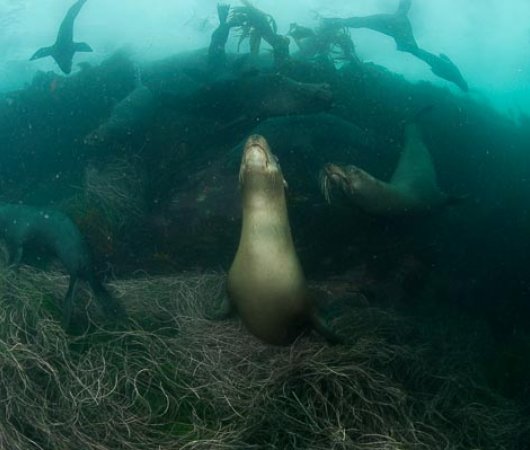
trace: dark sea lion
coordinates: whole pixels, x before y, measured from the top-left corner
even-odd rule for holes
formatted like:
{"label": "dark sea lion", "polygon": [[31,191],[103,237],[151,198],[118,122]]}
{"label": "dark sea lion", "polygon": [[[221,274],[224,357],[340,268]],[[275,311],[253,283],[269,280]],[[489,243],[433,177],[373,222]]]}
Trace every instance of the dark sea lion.
{"label": "dark sea lion", "polygon": [[84,142],[89,145],[97,145],[127,138],[139,129],[145,128],[154,116],[158,104],[157,100],[149,88],[142,84],[140,84],[123,99],[115,105],[108,119],[85,137]]}
{"label": "dark sea lion", "polygon": [[397,10],[394,14],[379,14],[361,17],[339,18],[326,18],[322,19],[322,27],[338,27],[367,28],[388,35],[394,39],[398,50],[408,52],[414,51],[418,46],[415,40],[411,24],[408,18],[408,13],[411,6],[412,0],[401,0]]}
{"label": "dark sea lion", "polygon": [[438,56],[420,48],[418,48],[411,52],[411,53],[428,64],[430,66],[433,73],[438,76],[457,85],[462,91],[466,92],[469,90],[468,85],[457,67],[449,58],[449,57],[442,53]]}
{"label": "dark sea lion", "polygon": [[308,83],[300,82],[279,74],[260,74],[250,73],[239,77],[219,80],[205,85],[188,96],[175,96],[167,95],[163,100],[166,105],[186,112],[218,118],[224,122],[229,122],[236,119],[256,121],[275,116],[306,113],[315,113],[327,110],[332,106],[333,96],[330,86],[325,83]]}
{"label": "dark sea lion", "polygon": [[314,327],[329,339],[336,341],[336,337],[326,327],[316,313],[292,239],[285,196],[285,182],[278,161],[271,151],[265,139],[258,135],[253,135],[248,138],[244,149],[239,175],[242,194],[242,227],[238,249],[228,274],[227,289],[229,298],[238,311],[247,328],[255,335],[267,343],[279,345],[290,344],[308,325]]}
{"label": "dark sea lion", "polygon": [[24,247],[31,244],[45,247],[55,255],[62,262],[70,276],[69,286],[64,300],[62,324],[66,329],[69,325],[74,305],[74,295],[79,279],[87,281],[94,293],[96,300],[107,315],[116,318],[122,317],[126,314],[118,300],[112,297],[94,273],[89,250],[78,228],[69,217],[57,210],[33,207],[25,205],[0,204],[0,235],[6,242],[9,252],[9,264],[16,267],[22,259]]}
{"label": "dark sea lion", "polygon": [[225,48],[229,35],[230,30],[232,26],[228,19],[230,5],[219,3],[217,7],[218,16],[219,20],[219,24],[212,34],[208,52],[208,62],[209,66],[215,69],[225,66],[226,62],[226,57]]}
{"label": "dark sea lion", "polygon": [[405,145],[396,168],[389,182],[379,180],[363,170],[353,165],[343,167],[333,164],[327,164],[321,172],[321,185],[324,196],[330,202],[332,190],[336,189],[342,192],[350,202],[367,212],[374,215],[391,216],[428,213],[451,202],[451,198],[441,191],[436,182],[436,176],[431,156],[421,137],[421,132],[416,123],[407,124],[405,132]]}
{"label": "dark sea lion", "polygon": [[78,0],[75,4],[71,6],[62,22],[54,45],[41,48],[33,54],[30,60],[40,59],[44,57],[51,56],[56,62],[64,73],[70,74],[72,66],[72,60],[75,52],[93,52],[92,48],[85,42],[73,42],[73,30],[74,22],[82,7],[88,0]]}

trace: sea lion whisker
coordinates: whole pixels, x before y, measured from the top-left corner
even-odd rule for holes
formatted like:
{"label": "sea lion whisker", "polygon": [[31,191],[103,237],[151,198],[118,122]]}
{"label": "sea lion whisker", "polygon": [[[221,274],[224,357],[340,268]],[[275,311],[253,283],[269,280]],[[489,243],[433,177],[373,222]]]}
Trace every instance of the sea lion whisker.
{"label": "sea lion whisker", "polygon": [[325,168],[320,173],[319,182],[321,191],[327,203],[331,203],[330,185],[329,184],[330,182],[328,174]]}

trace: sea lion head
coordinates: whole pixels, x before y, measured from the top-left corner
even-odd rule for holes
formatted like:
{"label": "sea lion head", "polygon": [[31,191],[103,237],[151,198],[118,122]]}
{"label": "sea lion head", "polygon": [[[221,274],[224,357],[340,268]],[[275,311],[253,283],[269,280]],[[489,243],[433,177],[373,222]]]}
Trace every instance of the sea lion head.
{"label": "sea lion head", "polygon": [[254,192],[262,192],[270,197],[275,194],[278,195],[283,195],[286,184],[277,158],[272,152],[266,140],[263,136],[255,134],[250,136],[245,143],[240,169],[239,176],[240,186],[245,192],[249,191]]}
{"label": "sea lion head", "polygon": [[340,192],[350,198],[351,198],[360,192],[365,184],[368,177],[371,177],[363,170],[353,165],[343,166],[327,163],[321,171],[320,176],[320,180],[321,190],[327,202],[331,204],[331,196],[332,192]]}

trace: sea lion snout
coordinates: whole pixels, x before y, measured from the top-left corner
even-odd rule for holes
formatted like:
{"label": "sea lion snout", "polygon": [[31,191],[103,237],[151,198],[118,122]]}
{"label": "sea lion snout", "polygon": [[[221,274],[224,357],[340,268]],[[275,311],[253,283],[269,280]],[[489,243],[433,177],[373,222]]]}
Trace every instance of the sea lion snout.
{"label": "sea lion snout", "polygon": [[243,164],[247,166],[266,168],[269,162],[269,155],[267,151],[267,144],[265,140],[262,136],[258,135],[253,135],[248,138],[245,147],[243,157]]}
{"label": "sea lion snout", "polygon": [[328,203],[331,203],[331,196],[332,192],[342,192],[342,193],[350,196],[355,194],[363,189],[363,184],[366,183],[366,173],[361,169],[353,165],[347,166],[341,166],[331,163],[327,163],[321,171],[320,176],[320,185],[322,193]]}
{"label": "sea lion snout", "polygon": [[263,136],[255,134],[257,135],[251,135],[247,140],[244,148],[241,166],[241,171],[251,170],[268,172],[272,173],[279,172],[279,167],[278,160],[272,152],[266,140]]}

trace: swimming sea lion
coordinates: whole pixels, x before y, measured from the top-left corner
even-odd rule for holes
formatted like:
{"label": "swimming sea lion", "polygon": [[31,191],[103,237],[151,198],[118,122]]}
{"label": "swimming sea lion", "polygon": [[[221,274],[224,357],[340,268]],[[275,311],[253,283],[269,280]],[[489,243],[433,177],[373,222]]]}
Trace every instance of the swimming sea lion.
{"label": "swimming sea lion", "polygon": [[394,39],[398,50],[407,52],[411,52],[418,47],[413,33],[411,24],[408,18],[408,13],[411,6],[412,0],[400,0],[398,8],[396,12],[392,14],[379,14],[361,17],[339,18],[326,18],[322,19],[322,26],[327,27],[338,27],[367,28],[388,35]]}
{"label": "swimming sea lion", "polygon": [[82,7],[88,0],[78,0],[75,4],[71,6],[62,22],[54,45],[41,48],[33,54],[30,60],[33,60],[49,56],[53,57],[56,62],[64,73],[68,74],[71,72],[73,55],[77,52],[93,52],[92,48],[85,42],[73,42],[73,30],[74,22]]}
{"label": "swimming sea lion", "polygon": [[253,135],[248,138],[244,149],[239,176],[242,195],[242,228],[238,249],[228,274],[227,287],[228,296],[235,306],[248,329],[255,335],[269,344],[283,345],[291,343],[306,326],[312,325],[329,339],[336,340],[335,336],[326,328],[318,317],[311,299],[301,265],[294,247],[290,229],[285,194],[285,182],[278,161],[271,151],[265,139],[259,135]]}
{"label": "swimming sea lion", "polygon": [[94,293],[95,298],[106,314],[115,318],[123,317],[125,312],[118,300],[112,297],[94,273],[89,250],[78,228],[70,218],[59,211],[46,208],[40,208],[24,205],[0,204],[0,235],[6,242],[9,252],[9,264],[16,267],[22,259],[24,246],[31,244],[35,244],[46,247],[50,251],[62,262],[70,276],[69,286],[64,300],[62,324],[66,329],[69,325],[74,305],[74,295],[79,278],[87,281]]}
{"label": "swimming sea lion", "polygon": [[440,190],[436,181],[436,176],[431,156],[421,137],[421,132],[416,123],[407,124],[405,132],[406,142],[397,166],[389,182],[385,182],[377,179],[363,170],[353,165],[343,167],[333,164],[327,164],[321,172],[321,186],[325,198],[330,202],[332,189],[337,189],[343,193],[349,201],[369,213],[374,215],[391,216],[427,213],[451,202],[451,198]]}
{"label": "swimming sea lion", "polygon": [[411,53],[428,64],[434,74],[455,84],[463,91],[466,92],[469,90],[468,85],[457,67],[449,58],[449,57],[442,53],[438,56],[420,48],[418,48],[411,52]]}

